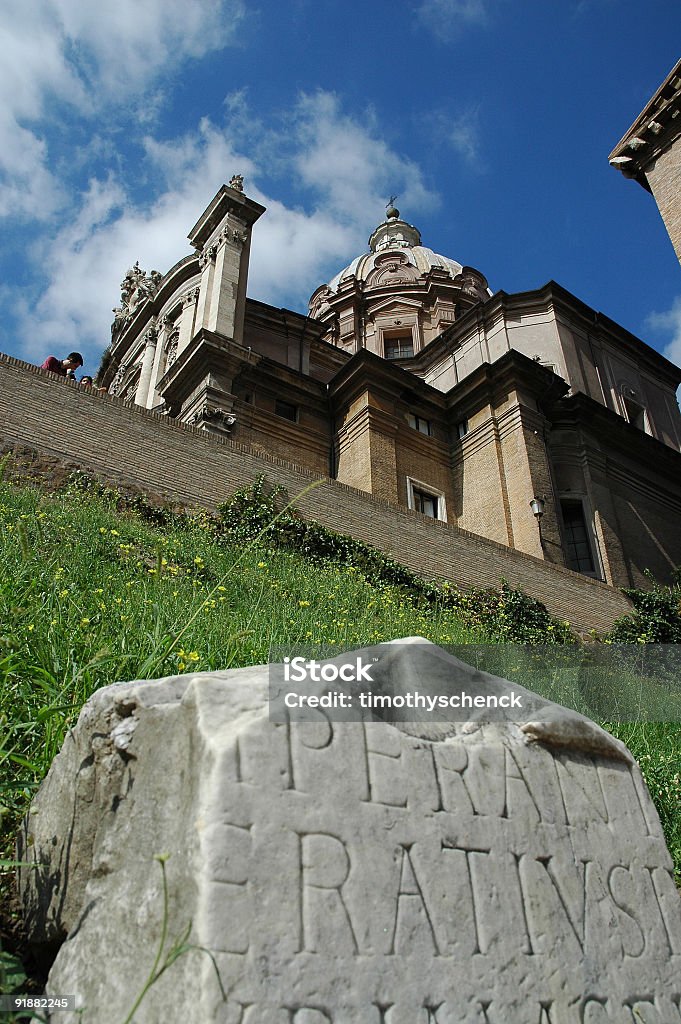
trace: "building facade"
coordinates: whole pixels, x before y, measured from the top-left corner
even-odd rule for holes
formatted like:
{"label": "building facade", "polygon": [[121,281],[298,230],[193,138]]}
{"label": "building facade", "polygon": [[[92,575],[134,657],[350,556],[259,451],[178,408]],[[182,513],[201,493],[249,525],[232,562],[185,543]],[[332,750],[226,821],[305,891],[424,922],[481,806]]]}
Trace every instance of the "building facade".
{"label": "building facade", "polygon": [[164,274],[145,274],[137,265],[126,275],[99,381],[115,395],[251,446],[254,451],[289,460],[390,502],[616,586],[645,584],[645,570],[664,580],[681,560],[681,539],[675,526],[681,509],[681,418],[675,396],[681,371],[636,337],[553,282],[522,294],[492,293],[482,273],[422,246],[420,233],[392,207],[369,239],[369,250],[312,294],[308,316],[249,299],[246,291],[252,228],[265,209],[245,196],[240,177],[222,187],[188,235],[195,251]]}
{"label": "building facade", "polygon": [[627,177],[635,180],[653,195],[673,244],[677,257],[681,262],[681,59],[672,70],[628,131],[609,156],[610,163]]}

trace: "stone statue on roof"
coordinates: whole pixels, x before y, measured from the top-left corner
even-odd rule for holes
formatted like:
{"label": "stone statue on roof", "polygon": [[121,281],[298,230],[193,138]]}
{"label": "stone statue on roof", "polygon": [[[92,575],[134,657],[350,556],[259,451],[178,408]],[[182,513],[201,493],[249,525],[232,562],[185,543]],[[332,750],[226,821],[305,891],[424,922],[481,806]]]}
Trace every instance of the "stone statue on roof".
{"label": "stone statue on roof", "polygon": [[148,273],[140,267],[138,259],[133,266],[131,266],[121,284],[121,305],[114,308],[114,327],[128,320],[145,299],[153,299],[159,289],[163,275],[157,269]]}
{"label": "stone statue on roof", "polygon": [[112,336],[118,333],[134,314],[144,301],[153,298],[158,290],[163,275],[154,269],[148,274],[141,268],[137,260],[133,266],[128,270],[120,286],[121,290],[120,306],[113,309],[114,319],[112,326]]}

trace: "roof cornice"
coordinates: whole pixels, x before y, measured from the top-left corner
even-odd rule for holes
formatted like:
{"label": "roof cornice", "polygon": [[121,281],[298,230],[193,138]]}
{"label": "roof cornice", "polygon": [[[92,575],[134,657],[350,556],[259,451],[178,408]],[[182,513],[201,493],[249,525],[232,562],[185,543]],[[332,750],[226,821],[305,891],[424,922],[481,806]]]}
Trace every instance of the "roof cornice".
{"label": "roof cornice", "polygon": [[410,360],[409,365],[415,369],[419,369],[428,364],[441,352],[450,351],[477,326],[487,332],[503,317],[519,313],[545,312],[551,309],[579,325],[584,331],[596,336],[605,336],[622,348],[631,352],[638,361],[647,364],[651,370],[668,378],[670,385],[676,388],[681,382],[681,369],[646,343],[603,313],[593,309],[555,281],[549,281],[539,289],[518,293],[496,292],[494,296],[469,310]]}
{"label": "roof cornice", "polygon": [[610,164],[629,178],[633,178],[647,190],[651,190],[646,178],[646,172],[661,153],[668,149],[681,133],[681,59],[671,71],[634,123],[610,154],[609,159]]}
{"label": "roof cornice", "polygon": [[664,471],[676,482],[681,471],[681,452],[629,423],[616,413],[582,392],[561,397],[549,406],[548,413],[555,429],[565,424],[590,426],[598,437],[607,437],[608,448],[624,456],[637,459],[643,466],[655,467],[657,471]]}
{"label": "roof cornice", "polygon": [[224,184],[216,194],[189,233],[188,237],[192,245],[199,250],[203,247],[219,224],[230,214],[250,227],[265,211],[265,207],[245,196],[243,192]]}

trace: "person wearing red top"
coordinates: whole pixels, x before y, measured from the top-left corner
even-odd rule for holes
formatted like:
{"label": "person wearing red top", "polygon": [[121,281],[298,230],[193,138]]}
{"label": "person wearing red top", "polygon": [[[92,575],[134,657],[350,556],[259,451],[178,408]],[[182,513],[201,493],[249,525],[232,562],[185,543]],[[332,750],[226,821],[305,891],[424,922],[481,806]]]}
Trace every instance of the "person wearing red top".
{"label": "person wearing red top", "polygon": [[59,360],[54,356],[50,356],[41,364],[41,368],[57,374],[61,376],[72,376],[75,380],[74,372],[76,369],[83,366],[83,358],[81,354],[77,352],[72,352],[64,360]]}

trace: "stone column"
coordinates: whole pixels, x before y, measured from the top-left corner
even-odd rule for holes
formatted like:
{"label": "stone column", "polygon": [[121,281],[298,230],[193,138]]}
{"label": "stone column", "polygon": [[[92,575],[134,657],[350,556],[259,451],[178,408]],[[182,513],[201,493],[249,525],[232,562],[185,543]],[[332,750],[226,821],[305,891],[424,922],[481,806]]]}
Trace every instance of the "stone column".
{"label": "stone column", "polygon": [[140,378],[135,399],[135,403],[146,408],[150,387],[152,380],[152,373],[157,344],[157,332],[155,326],[149,328],[144,337],[145,345],[140,374]]}
{"label": "stone column", "polygon": [[172,324],[168,316],[164,316],[160,322],[156,347],[146,405],[149,409],[153,408],[161,403],[161,397],[156,389],[159,379],[163,374],[167,368],[163,363],[164,353],[169,331]]}
{"label": "stone column", "polygon": [[189,241],[199,253],[202,275],[194,331],[195,335],[203,329],[242,345],[251,229],[266,208],[244,196],[241,176],[234,175],[228,186],[223,185],[189,233]]}

